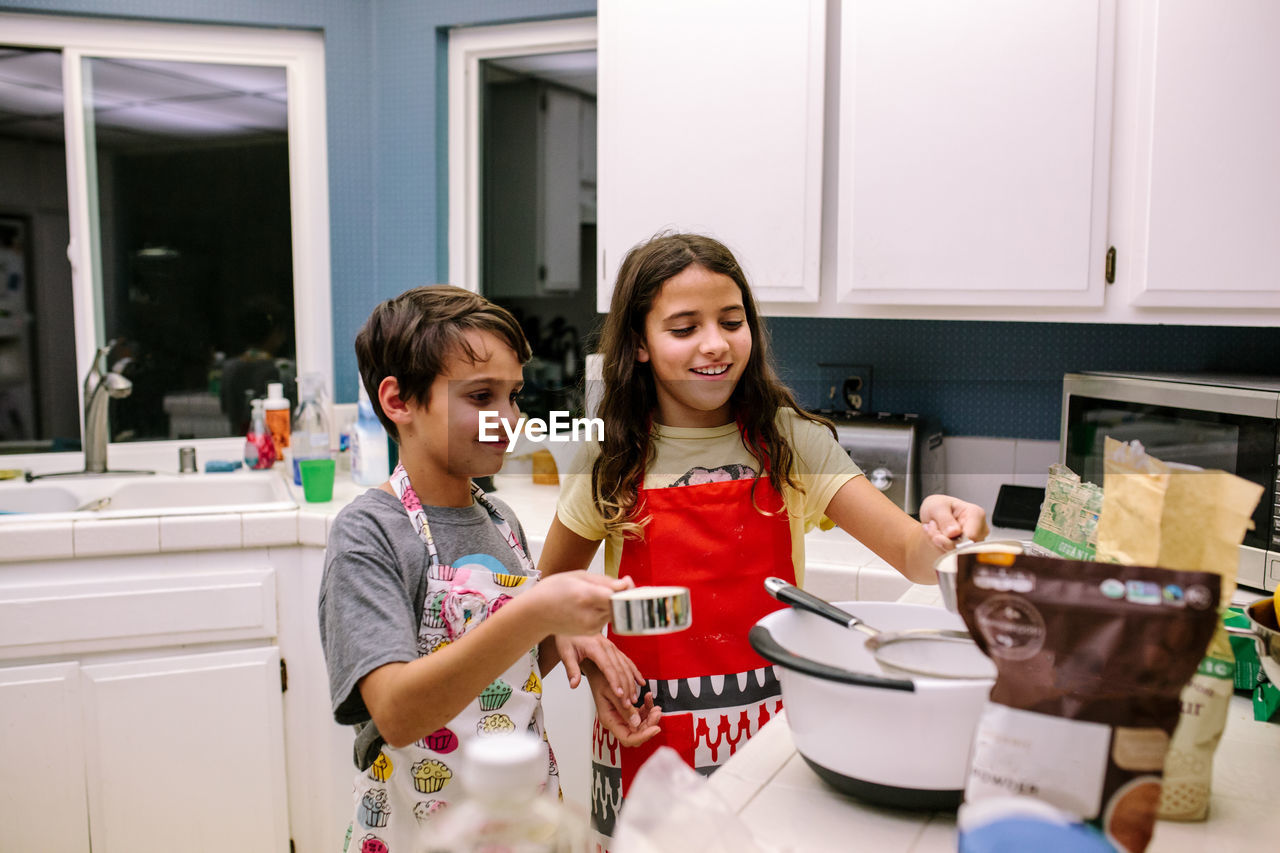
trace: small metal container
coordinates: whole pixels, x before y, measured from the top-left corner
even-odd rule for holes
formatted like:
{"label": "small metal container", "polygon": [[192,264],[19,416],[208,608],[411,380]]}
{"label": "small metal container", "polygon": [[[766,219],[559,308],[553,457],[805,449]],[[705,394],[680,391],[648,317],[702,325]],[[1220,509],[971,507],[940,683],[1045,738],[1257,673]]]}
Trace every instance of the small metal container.
{"label": "small metal container", "polygon": [[677,586],[644,586],[615,592],[612,596],[612,627],[614,633],[627,636],[657,635],[676,632],[688,628],[691,623],[690,592],[688,588]]}
{"label": "small metal container", "polygon": [[1280,627],[1277,623],[1277,616],[1274,599],[1261,599],[1248,606],[1245,612],[1253,632],[1260,662],[1269,679],[1276,683],[1280,683]]}
{"label": "small metal container", "polygon": [[956,590],[957,580],[957,555],[964,553],[984,553],[989,552],[1013,554],[1020,554],[1028,551],[1023,542],[1015,540],[985,540],[974,542],[967,542],[938,557],[934,564],[945,608],[952,613],[958,613],[958,606]]}
{"label": "small metal container", "polygon": [[179,473],[198,473],[198,465],[196,459],[196,448],[192,446],[183,446],[179,448]]}

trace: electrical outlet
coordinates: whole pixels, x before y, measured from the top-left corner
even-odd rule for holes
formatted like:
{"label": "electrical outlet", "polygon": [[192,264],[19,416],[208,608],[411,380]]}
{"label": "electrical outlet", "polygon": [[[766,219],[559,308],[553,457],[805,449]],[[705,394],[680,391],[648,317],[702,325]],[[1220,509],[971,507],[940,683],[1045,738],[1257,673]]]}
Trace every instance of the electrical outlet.
{"label": "electrical outlet", "polygon": [[872,366],[848,363],[818,363],[821,407],[838,411],[855,411],[866,414],[874,411],[872,389]]}

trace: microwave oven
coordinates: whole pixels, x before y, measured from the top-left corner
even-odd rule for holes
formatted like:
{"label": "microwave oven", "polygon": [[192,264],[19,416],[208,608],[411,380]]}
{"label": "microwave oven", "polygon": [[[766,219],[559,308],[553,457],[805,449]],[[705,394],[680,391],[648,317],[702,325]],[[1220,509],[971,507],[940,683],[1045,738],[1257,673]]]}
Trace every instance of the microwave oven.
{"label": "microwave oven", "polygon": [[1275,590],[1280,574],[1280,378],[1198,374],[1081,372],[1064,375],[1059,460],[1087,481],[1103,484],[1103,447],[1106,436],[1122,441],[1139,440],[1150,455],[1165,461],[1224,470],[1260,485],[1264,491],[1240,550],[1238,584],[1260,590]]}

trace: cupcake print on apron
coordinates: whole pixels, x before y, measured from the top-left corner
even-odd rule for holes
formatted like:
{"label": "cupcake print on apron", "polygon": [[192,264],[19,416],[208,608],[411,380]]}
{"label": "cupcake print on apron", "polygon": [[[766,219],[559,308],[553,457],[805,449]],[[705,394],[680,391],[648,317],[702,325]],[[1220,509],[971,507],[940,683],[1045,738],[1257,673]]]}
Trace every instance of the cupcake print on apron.
{"label": "cupcake print on apron", "polygon": [[[541,711],[541,682],[536,647],[496,678],[450,724],[402,748],[385,745],[369,769],[357,775],[354,793],[356,815],[343,853],[419,853],[430,821],[458,795],[459,748],[466,739],[527,730],[546,740]],[[475,485],[472,492],[508,543],[526,575],[513,575],[490,554],[467,555],[446,566],[440,562],[425,514],[402,465],[391,476],[391,484],[429,552],[427,591],[419,626],[418,653],[425,656],[458,641],[506,603],[534,586],[538,574],[508,523]],[[549,745],[547,783],[558,787],[558,773]]]}

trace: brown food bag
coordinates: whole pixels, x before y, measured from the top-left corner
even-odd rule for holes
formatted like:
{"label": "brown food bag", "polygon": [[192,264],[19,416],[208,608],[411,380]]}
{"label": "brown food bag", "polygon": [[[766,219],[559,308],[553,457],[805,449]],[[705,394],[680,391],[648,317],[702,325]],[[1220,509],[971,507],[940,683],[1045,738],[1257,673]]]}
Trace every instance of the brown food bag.
{"label": "brown food bag", "polygon": [[[1240,544],[1263,491],[1261,486],[1228,473],[1167,464],[1146,454],[1138,441],[1124,444],[1107,437],[1104,453],[1104,501],[1099,526],[1098,560],[1124,563],[1152,561],[1162,568],[1211,571],[1221,576],[1220,610],[1226,608],[1234,594]],[[1234,653],[1220,619],[1205,656],[1182,692],[1180,719],[1165,760],[1164,781],[1158,812],[1160,818],[1176,820],[1204,820],[1208,815],[1213,757],[1225,726],[1234,683]]]}
{"label": "brown food bag", "polygon": [[960,614],[981,648],[996,663],[998,674],[976,732],[965,802],[996,796],[1033,796],[1099,827],[1119,850],[1144,851],[1153,830],[1165,754],[1178,719],[1180,691],[1200,663],[1216,624],[1220,579],[1213,574],[1009,554],[972,553],[957,558],[957,594]]}

